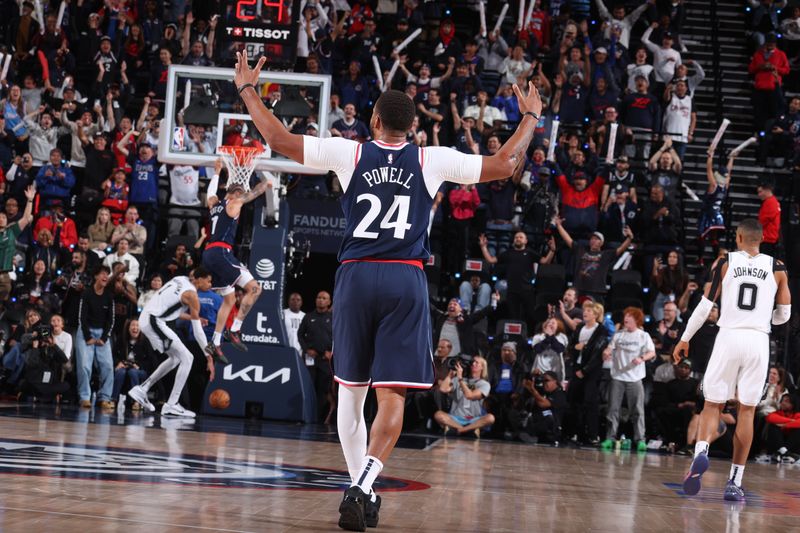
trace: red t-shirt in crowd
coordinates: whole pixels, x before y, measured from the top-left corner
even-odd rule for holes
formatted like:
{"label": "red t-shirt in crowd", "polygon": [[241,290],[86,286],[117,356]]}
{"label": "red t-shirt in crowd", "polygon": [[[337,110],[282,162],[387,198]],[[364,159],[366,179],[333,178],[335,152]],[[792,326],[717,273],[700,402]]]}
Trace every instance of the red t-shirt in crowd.
{"label": "red t-shirt in crowd", "polygon": [[780,229],[780,215],[781,211],[779,201],[774,195],[764,200],[760,208],[758,219],[763,228],[763,242],[773,244],[778,241]]}

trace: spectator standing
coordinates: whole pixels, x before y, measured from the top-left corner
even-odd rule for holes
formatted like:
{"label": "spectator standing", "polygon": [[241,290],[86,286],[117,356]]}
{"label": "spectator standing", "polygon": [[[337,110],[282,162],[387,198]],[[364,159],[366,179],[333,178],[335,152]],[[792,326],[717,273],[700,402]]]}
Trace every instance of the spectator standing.
{"label": "spectator standing", "polygon": [[699,384],[698,380],[691,377],[692,363],[690,359],[683,359],[675,368],[675,378],[666,384],[665,399],[664,403],[655,410],[662,429],[662,434],[672,449],[681,449],[685,446],[688,426],[695,412],[697,395]]}
{"label": "spectator standing", "polygon": [[288,338],[288,344],[296,350],[298,355],[302,357],[301,347],[298,340],[298,332],[305,314],[301,309],[303,301],[300,293],[291,293],[288,299],[288,307],[283,310],[283,316]]}
{"label": "spectator standing", "polygon": [[[656,357],[655,348],[651,338],[642,328],[644,324],[644,314],[639,308],[629,307],[623,311],[623,328],[614,334],[603,354],[603,361],[612,361],[607,419],[606,437],[600,448],[610,450],[617,435],[619,417],[623,396],[627,398],[629,418],[633,426],[637,452],[647,452],[647,445],[645,439],[645,413],[644,406],[645,394],[643,382],[646,375],[644,363]],[[623,448],[630,447],[630,442],[626,440],[622,444]]]}
{"label": "spectator standing", "polygon": [[619,42],[627,49],[629,45],[631,30],[640,17],[650,6],[655,4],[655,0],[649,0],[638,7],[626,16],[626,12],[624,4],[618,3],[614,4],[611,13],[607,8],[603,0],[596,0],[597,7],[601,18],[604,22],[603,27],[603,38],[610,41],[613,33],[619,33]]}
{"label": "spectator standing", "polygon": [[678,203],[680,198],[680,192],[682,165],[681,159],[673,148],[672,138],[669,136],[665,136],[663,145],[650,159],[648,164],[649,176],[649,183],[651,187],[657,184],[661,186],[668,197]]}
{"label": "spectator standing", "polygon": [[597,230],[598,222],[598,211],[601,193],[606,182],[603,177],[598,177],[588,186],[588,176],[584,170],[576,170],[572,175],[572,182],[563,174],[556,176],[556,182],[561,192],[561,202],[562,206],[561,213],[565,230],[576,236],[576,238],[582,238]]}
{"label": "spectator standing", "polygon": [[683,259],[677,250],[667,251],[665,263],[659,256],[655,258],[651,275],[651,282],[656,291],[652,307],[652,316],[655,321],[663,320],[663,305],[669,301],[675,302],[685,291],[689,282],[689,276],[683,264]]}
{"label": "spectator standing", "polygon": [[138,150],[138,157],[132,157],[131,167],[133,168],[129,200],[136,208],[146,232],[146,242],[144,246],[145,251],[151,251],[155,242],[158,219],[158,170],[159,164],[155,156],[152,146],[147,143],[140,143]]}
{"label": "spectator standing", "polygon": [[115,263],[120,263],[124,264],[126,269],[124,277],[131,284],[135,286],[138,280],[140,269],[139,261],[134,256],[129,253],[129,241],[124,237],[117,241],[115,253],[107,254],[102,263],[111,271]]}
{"label": "spectator standing", "polygon": [[[115,245],[123,238],[128,240],[130,254],[144,254],[144,247],[147,241],[147,230],[139,221],[138,207],[132,206],[125,211],[124,221],[115,227],[110,239],[110,245]],[[173,233],[168,234],[173,235]]]}
{"label": "spectator standing", "polygon": [[513,412],[518,403],[520,395],[523,391],[522,383],[526,376],[525,366],[522,359],[518,357],[516,342],[504,342],[501,348],[500,358],[489,367],[488,378],[491,388],[491,393],[486,400],[487,410],[495,416],[495,422],[492,427],[492,434],[509,438],[511,423],[514,416]]}
{"label": "spectator standing", "polygon": [[753,100],[755,132],[759,132],[763,130],[767,121],[776,117],[782,113],[784,105],[784,100],[782,88],[782,78],[790,73],[790,67],[786,54],[777,47],[777,36],[773,33],[766,35],[766,43],[753,55],[748,69],[754,80]]}
{"label": "spectator standing", "polygon": [[550,317],[542,323],[542,332],[533,336],[531,341],[534,357],[531,371],[532,375],[542,375],[548,372],[553,372],[559,383],[564,383],[566,379],[564,356],[569,341],[564,331],[563,323],[554,317]]}
{"label": "spectator standing", "polygon": [[760,246],[760,252],[776,257],[779,253],[778,245],[780,240],[781,210],[780,203],[774,194],[774,186],[768,182],[764,182],[758,185],[757,191],[758,197],[762,201],[759,211],[758,219],[763,229],[763,240]]}
{"label": "spectator standing", "polygon": [[28,187],[25,192],[27,199],[25,211],[19,221],[9,223],[7,212],[0,212],[0,305],[5,306],[12,288],[12,282],[10,274],[14,267],[14,256],[16,252],[16,242],[19,236],[22,232],[32,221],[33,200],[36,194],[36,190],[32,187]]}
{"label": "spectator standing", "polygon": [[641,38],[642,42],[653,55],[654,76],[656,81],[661,85],[655,89],[658,95],[665,84],[669,82],[673,79],[675,72],[675,67],[681,63],[681,56],[679,52],[672,48],[674,42],[672,33],[668,31],[663,33],[662,38],[661,46],[658,46],[649,40],[649,38],[655,28],[659,26],[658,22],[653,22],[649,28],[644,32]]}
{"label": "spectator standing", "polygon": [[693,139],[696,126],[696,113],[692,108],[692,98],[688,90],[688,83],[684,80],[678,80],[667,85],[664,92],[664,101],[666,105],[664,114],[663,133],[672,137],[673,141],[673,146],[680,161],[684,158],[686,147]]}
{"label": "spectator standing", "polygon": [[79,325],[75,343],[77,355],[79,398],[81,408],[91,408],[91,395],[90,384],[93,367],[96,363],[99,373],[100,388],[96,398],[102,408],[113,408],[114,404],[111,398],[113,390],[113,364],[110,335],[114,325],[113,298],[113,290],[108,286],[111,270],[103,264],[95,270],[93,284],[84,290],[79,307],[78,320]]}
{"label": "spectator standing", "polygon": [[645,203],[642,213],[642,223],[645,227],[644,238],[647,250],[651,252],[662,252],[677,247],[680,243],[679,238],[682,232],[682,224],[681,213],[674,200],[665,194],[665,188],[655,183],[651,188],[649,199]]}
{"label": "spectator standing", "polygon": [[476,210],[480,204],[480,198],[476,186],[472,184],[468,185],[461,184],[452,188],[447,195],[450,207],[450,218],[447,225],[448,235],[447,260],[448,268],[452,273],[460,270],[470,248],[468,244],[470,233]]}
{"label": "spectator standing", "polygon": [[65,165],[62,160],[63,155],[60,149],[56,148],[50,151],[49,163],[41,168],[38,173],[36,179],[37,190],[39,191],[42,203],[47,206],[51,205],[55,202],[59,202],[66,203],[75,184],[75,177],[71,168]]}
{"label": "spectator standing", "polygon": [[[316,295],[315,310],[306,314],[302,320],[297,333],[298,341],[306,361],[306,366],[310,373],[315,387],[319,420],[329,424],[335,405],[333,395],[333,373],[331,360],[333,355],[331,295],[326,291],[321,291]],[[310,358],[314,363],[309,364]]]}

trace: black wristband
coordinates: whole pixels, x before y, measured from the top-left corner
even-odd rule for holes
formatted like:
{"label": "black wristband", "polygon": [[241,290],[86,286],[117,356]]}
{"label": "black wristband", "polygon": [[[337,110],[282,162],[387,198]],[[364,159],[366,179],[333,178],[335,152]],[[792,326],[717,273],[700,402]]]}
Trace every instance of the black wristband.
{"label": "black wristband", "polygon": [[532,112],[527,112],[523,113],[523,117],[524,116],[528,115],[533,117],[537,122],[540,118],[539,116]]}
{"label": "black wristband", "polygon": [[251,87],[255,89],[255,86],[254,85],[250,83],[247,83],[237,88],[238,94],[241,95],[242,91],[249,87]]}

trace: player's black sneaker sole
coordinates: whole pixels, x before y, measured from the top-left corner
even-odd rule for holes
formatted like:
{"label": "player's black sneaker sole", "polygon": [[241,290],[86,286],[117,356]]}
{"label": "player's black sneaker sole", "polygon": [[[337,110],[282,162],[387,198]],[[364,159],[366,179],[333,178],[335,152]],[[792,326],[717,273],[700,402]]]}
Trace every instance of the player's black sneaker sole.
{"label": "player's black sneaker sole", "polygon": [[365,509],[365,519],[367,527],[374,528],[378,526],[379,518],[379,514],[381,503],[381,497],[378,495],[376,495],[376,501],[372,502],[370,498],[367,498]]}
{"label": "player's black sneaker sole", "polygon": [[340,516],[338,524],[340,528],[350,531],[366,531],[366,502],[370,499],[357,485],[349,488],[345,491],[344,496],[339,508]]}
{"label": "player's black sneaker sole", "polygon": [[230,363],[222,351],[220,346],[216,345],[213,341],[207,344],[205,351],[205,355],[210,355],[215,361],[226,365]]}
{"label": "player's black sneaker sole", "polygon": [[239,331],[235,332],[225,329],[223,335],[226,340],[231,343],[233,347],[241,351],[245,352],[249,351],[247,347],[241,340],[240,333]]}

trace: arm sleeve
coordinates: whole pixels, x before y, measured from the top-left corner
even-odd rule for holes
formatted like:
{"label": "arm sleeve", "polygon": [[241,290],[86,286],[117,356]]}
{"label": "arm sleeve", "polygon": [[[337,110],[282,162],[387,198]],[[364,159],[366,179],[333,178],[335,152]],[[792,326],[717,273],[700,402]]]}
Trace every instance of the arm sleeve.
{"label": "arm sleeve", "polygon": [[474,184],[479,182],[482,168],[482,156],[462,153],[447,147],[427,147],[419,150],[420,156],[420,161],[426,186],[431,197],[434,197],[442,182],[447,181],[463,184]]}
{"label": "arm sleeve", "polygon": [[195,340],[199,345],[202,350],[205,350],[207,343],[205,332],[203,330],[202,325],[199,319],[192,319],[191,322],[192,329]]}
{"label": "arm sleeve", "polygon": [[321,170],[329,170],[335,172],[341,184],[343,191],[346,191],[361,153],[361,146],[358,142],[341,138],[334,138],[322,139],[310,136],[303,136],[304,144],[304,165],[313,168]]}

